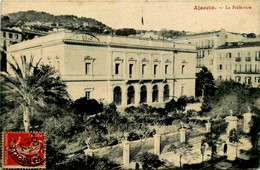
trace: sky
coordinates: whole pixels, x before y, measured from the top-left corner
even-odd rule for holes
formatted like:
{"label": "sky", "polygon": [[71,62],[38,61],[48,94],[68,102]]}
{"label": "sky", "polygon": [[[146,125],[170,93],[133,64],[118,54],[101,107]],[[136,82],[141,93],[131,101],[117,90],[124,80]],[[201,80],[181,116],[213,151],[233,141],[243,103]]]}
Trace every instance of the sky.
{"label": "sky", "polygon": [[[217,30],[223,28],[228,31],[242,33],[249,33],[253,32],[260,35],[260,0],[235,0],[237,1],[229,0],[169,0],[165,1],[159,0],[142,0],[129,1],[123,0],[119,1],[107,0],[100,1],[80,0],[64,0],[60,1],[40,0],[34,1],[24,0],[20,1],[8,0],[3,0],[1,3],[1,15],[14,12],[31,10],[47,12],[56,15],[75,15],[79,17],[84,17],[93,18],[115,29],[124,28],[129,28],[149,30],[160,30],[164,28],[169,30],[173,30],[199,32]],[[214,6],[217,10],[194,10],[195,6]],[[237,6],[237,5],[249,7],[252,9],[232,9],[233,5]],[[141,24],[142,15],[144,20],[144,25]]]}

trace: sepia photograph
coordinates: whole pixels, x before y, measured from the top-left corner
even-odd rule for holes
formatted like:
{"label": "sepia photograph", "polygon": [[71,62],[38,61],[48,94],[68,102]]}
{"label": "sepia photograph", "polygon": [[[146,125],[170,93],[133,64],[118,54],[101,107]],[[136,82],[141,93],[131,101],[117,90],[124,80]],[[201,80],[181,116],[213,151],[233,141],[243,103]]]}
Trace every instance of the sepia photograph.
{"label": "sepia photograph", "polygon": [[75,169],[231,169],[259,169],[260,155],[260,0],[254,0],[123,0],[20,0],[1,0],[0,63],[0,124],[1,133],[0,152],[0,169]]}

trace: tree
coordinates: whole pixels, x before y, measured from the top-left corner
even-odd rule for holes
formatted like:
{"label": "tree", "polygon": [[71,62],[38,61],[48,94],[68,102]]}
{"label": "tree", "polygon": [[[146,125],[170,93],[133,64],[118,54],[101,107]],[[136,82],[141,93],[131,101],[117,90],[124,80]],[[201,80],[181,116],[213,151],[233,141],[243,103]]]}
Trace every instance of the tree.
{"label": "tree", "polygon": [[192,151],[192,148],[193,146],[185,142],[181,142],[183,143],[179,143],[176,145],[172,144],[169,148],[168,151],[172,152],[179,155],[179,159],[180,167],[181,169],[182,165],[181,161],[182,157],[187,156],[188,153]]}
{"label": "tree", "polygon": [[214,79],[212,74],[206,67],[202,67],[202,68],[200,72],[196,74],[196,96],[202,96],[203,99],[204,97],[205,96],[210,96],[214,95],[214,88],[215,84],[214,83]]}
{"label": "tree", "polygon": [[175,98],[172,99],[168,102],[165,104],[165,108],[168,113],[172,112],[175,113],[177,112],[177,102],[173,99]]}
{"label": "tree", "polygon": [[75,110],[75,113],[82,116],[86,115],[87,116],[96,114],[102,112],[103,108],[103,105],[98,103],[95,99],[88,99],[85,97],[84,97],[77,99],[72,105],[72,106]]}
{"label": "tree", "polygon": [[234,143],[236,143],[236,160],[237,158],[237,154],[238,144],[241,137],[241,132],[239,133],[236,129],[232,129],[230,132],[229,137],[229,142]]}
{"label": "tree", "polygon": [[18,64],[17,60],[12,56],[13,62],[7,61],[13,74],[7,73],[1,73],[1,85],[3,85],[3,90],[1,91],[4,95],[5,99],[9,101],[14,103],[16,109],[21,109],[23,113],[23,122],[26,133],[29,131],[30,123],[30,117],[32,117],[38,108],[45,106],[47,102],[60,100],[58,99],[63,98],[68,98],[68,95],[65,89],[67,87],[56,74],[56,71],[50,67],[39,67],[40,60],[39,59],[34,66],[34,58],[35,57],[31,56],[28,62],[26,56],[21,56],[21,64]]}
{"label": "tree", "polygon": [[219,133],[215,134],[210,132],[206,134],[205,133],[205,137],[202,141],[202,145],[205,143],[207,143],[210,148],[211,146],[211,161],[213,167],[213,156],[216,152],[216,147],[217,143],[221,141],[220,137],[219,139],[220,135]]}
{"label": "tree", "polygon": [[120,29],[116,30],[115,34],[121,36],[122,36],[136,35],[136,30],[132,28],[122,28],[124,29]]}
{"label": "tree", "polygon": [[165,164],[164,163],[164,162],[160,160],[158,156],[154,154],[148,152],[144,152],[142,153],[137,155],[136,160],[137,161],[142,163],[142,168],[145,169],[151,169],[156,168],[156,169]]}

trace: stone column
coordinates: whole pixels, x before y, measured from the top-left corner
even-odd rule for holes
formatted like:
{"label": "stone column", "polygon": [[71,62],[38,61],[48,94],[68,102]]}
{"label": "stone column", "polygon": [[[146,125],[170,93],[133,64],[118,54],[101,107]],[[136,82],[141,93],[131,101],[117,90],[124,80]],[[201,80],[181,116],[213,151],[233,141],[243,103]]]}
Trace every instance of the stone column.
{"label": "stone column", "polygon": [[126,140],[122,142],[123,144],[123,164],[124,166],[128,166],[130,162],[130,142]]}
{"label": "stone column", "polygon": [[122,100],[122,104],[120,105],[125,106],[127,106],[127,86],[126,85],[122,85],[121,87],[121,91],[122,97],[121,95],[122,99],[120,100]]}
{"label": "stone column", "polygon": [[151,104],[152,102],[152,86],[150,85],[145,86],[147,87],[147,104]]}
{"label": "stone column", "polygon": [[206,126],[206,131],[207,133],[211,132],[211,124],[212,123],[208,122],[204,125]]}
{"label": "stone column", "polygon": [[227,116],[225,119],[227,123],[228,121],[228,126],[226,132],[227,135],[229,136],[230,131],[233,129],[237,129],[237,124],[238,118],[234,116]]}
{"label": "stone column", "polygon": [[182,127],[180,130],[180,141],[181,143],[186,142],[186,129]]}
{"label": "stone column", "polygon": [[243,115],[244,119],[243,130],[245,133],[249,133],[250,132],[250,128],[249,123],[251,121],[252,113],[248,112],[250,113],[246,113]]}
{"label": "stone column", "polygon": [[136,85],[134,86],[135,90],[135,105],[138,106],[140,102],[140,86],[138,85]]}
{"label": "stone column", "polygon": [[154,137],[154,154],[158,155],[159,157],[160,153],[160,139],[161,135],[159,134],[155,134]]}

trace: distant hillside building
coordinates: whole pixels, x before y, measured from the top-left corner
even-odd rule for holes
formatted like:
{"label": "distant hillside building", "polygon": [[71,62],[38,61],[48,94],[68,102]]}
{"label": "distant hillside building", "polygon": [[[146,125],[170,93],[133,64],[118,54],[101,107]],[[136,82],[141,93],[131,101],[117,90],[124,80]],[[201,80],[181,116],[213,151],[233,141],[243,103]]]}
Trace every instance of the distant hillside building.
{"label": "distant hillside building", "polygon": [[171,100],[174,96],[179,97],[182,95],[195,96],[195,64],[196,50],[194,45],[175,44],[169,41],[165,41],[124,37],[114,37],[106,35],[99,35],[95,36],[86,34],[75,34],[67,32],[53,34],[14,45],[8,48],[8,57],[12,55],[18,58],[21,55],[31,56],[32,55],[38,58],[42,58],[42,62],[50,65],[56,68],[60,73],[63,79],[67,83],[69,93],[74,100],[84,96],[108,103],[114,102],[118,106],[124,106],[138,105],[141,103],[145,103],[153,105],[159,105]]}

